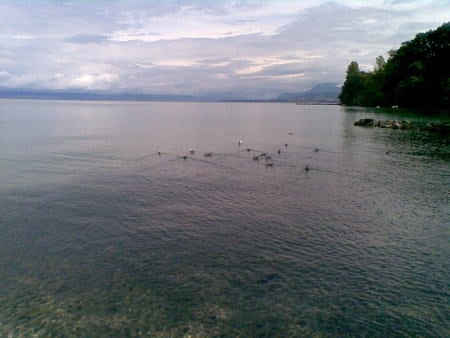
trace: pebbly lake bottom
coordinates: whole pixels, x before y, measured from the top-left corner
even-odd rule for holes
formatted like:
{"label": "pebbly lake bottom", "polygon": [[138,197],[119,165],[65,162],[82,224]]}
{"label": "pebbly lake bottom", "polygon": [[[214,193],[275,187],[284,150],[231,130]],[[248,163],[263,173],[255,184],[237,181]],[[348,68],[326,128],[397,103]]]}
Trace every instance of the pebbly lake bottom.
{"label": "pebbly lake bottom", "polygon": [[[399,112],[381,112],[332,106],[298,106],[287,104],[201,103],[160,103],[2,100],[0,112],[0,336],[73,336],[96,337],[131,336],[171,337],[250,336],[449,336],[449,216],[450,150],[448,137],[434,133],[406,130],[365,129],[353,126],[353,121],[367,117],[390,118]],[[271,158],[252,159],[266,151]]]}

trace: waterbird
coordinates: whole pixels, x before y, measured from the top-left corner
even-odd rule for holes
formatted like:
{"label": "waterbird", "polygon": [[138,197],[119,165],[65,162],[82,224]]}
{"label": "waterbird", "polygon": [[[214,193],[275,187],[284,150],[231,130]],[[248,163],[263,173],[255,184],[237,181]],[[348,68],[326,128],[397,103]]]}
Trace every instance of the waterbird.
{"label": "waterbird", "polygon": [[291,131],[287,133],[290,135],[292,135],[294,133]]}
{"label": "waterbird", "polygon": [[268,155],[266,156],[265,157],[266,160],[270,160],[271,158],[272,157]]}
{"label": "waterbird", "polygon": [[196,152],[192,149],[190,149],[190,154],[194,154]]}
{"label": "waterbird", "polygon": [[161,151],[156,152],[159,154],[157,155],[161,155],[162,154]]}
{"label": "waterbird", "polygon": [[243,142],[242,140],[239,140],[238,145],[241,146]]}
{"label": "waterbird", "polygon": [[308,172],[310,169],[308,165],[306,165],[304,169],[305,172]]}
{"label": "waterbird", "polygon": [[181,159],[186,160],[187,158],[187,156],[185,155],[181,157],[183,158]]}
{"label": "waterbird", "polygon": [[314,152],[315,150],[315,152],[319,152],[319,148],[315,148]]}
{"label": "waterbird", "polygon": [[259,159],[259,155],[257,155],[253,157],[253,160],[258,161]]}
{"label": "waterbird", "polygon": [[281,150],[279,148],[277,152],[279,154],[281,154]]}
{"label": "waterbird", "polygon": [[203,155],[206,157],[212,157],[212,152],[208,152]]}
{"label": "waterbird", "polygon": [[289,144],[285,143],[285,147],[289,146],[287,145]]}
{"label": "waterbird", "polygon": [[246,151],[249,152],[252,150],[249,148],[247,148]]}
{"label": "waterbird", "polygon": [[267,154],[268,153],[264,152],[260,154],[261,157],[265,157]]}
{"label": "waterbird", "polygon": [[270,163],[266,163],[265,165],[266,169],[268,167],[273,167],[273,163],[272,162]]}

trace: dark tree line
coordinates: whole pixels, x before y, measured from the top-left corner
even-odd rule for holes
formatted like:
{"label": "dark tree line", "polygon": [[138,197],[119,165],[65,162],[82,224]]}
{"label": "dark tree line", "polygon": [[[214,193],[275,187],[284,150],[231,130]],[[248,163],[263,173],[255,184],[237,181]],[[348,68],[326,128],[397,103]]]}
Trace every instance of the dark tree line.
{"label": "dark tree line", "polygon": [[364,72],[360,70],[357,62],[352,61],[348,67],[347,74],[340,96],[341,103],[349,105],[374,106],[389,106],[398,105],[404,107],[431,107],[450,108],[450,22],[444,24],[435,30],[417,34],[413,40],[404,42],[398,50],[390,51],[388,60],[386,62],[381,55],[376,60],[376,66],[372,72]]}

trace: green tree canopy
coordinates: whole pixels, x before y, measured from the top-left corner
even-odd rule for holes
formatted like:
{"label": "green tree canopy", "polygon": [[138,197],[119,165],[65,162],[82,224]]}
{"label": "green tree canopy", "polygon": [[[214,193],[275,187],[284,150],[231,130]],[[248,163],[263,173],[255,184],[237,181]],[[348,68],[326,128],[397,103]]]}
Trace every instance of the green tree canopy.
{"label": "green tree canopy", "polygon": [[435,30],[417,34],[413,40],[404,42],[398,50],[389,52],[389,57],[386,62],[382,56],[377,57],[373,72],[366,73],[359,70],[358,64],[354,61],[350,63],[340,97],[342,104],[371,106],[380,105],[386,106],[397,105],[408,107],[450,107],[450,69],[449,65],[450,55],[450,23],[446,23]]}
{"label": "green tree canopy", "polygon": [[363,88],[363,75],[359,68],[357,61],[352,61],[348,66],[346,79],[340,95],[339,97],[342,103],[352,105],[356,105],[359,103],[358,100],[359,97]]}

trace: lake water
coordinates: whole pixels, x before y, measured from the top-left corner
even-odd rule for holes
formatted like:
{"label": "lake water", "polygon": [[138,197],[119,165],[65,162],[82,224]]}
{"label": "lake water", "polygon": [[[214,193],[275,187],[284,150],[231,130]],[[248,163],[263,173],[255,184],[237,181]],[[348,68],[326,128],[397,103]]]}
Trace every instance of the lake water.
{"label": "lake water", "polygon": [[[377,113],[373,110],[332,106],[301,106],[293,104],[241,103],[86,102],[74,101],[0,100],[0,336],[44,336],[123,337],[127,336],[190,337],[409,336],[450,337],[450,165],[450,140],[447,136],[421,131],[355,127],[352,122],[365,117],[420,119],[406,111],[396,110]],[[252,160],[262,152],[267,152],[271,159]]]}

